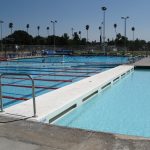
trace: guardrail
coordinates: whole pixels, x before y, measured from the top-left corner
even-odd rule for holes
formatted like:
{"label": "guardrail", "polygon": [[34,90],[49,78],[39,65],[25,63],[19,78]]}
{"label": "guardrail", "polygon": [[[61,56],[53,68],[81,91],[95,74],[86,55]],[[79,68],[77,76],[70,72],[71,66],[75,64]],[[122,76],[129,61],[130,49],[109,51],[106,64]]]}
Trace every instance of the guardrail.
{"label": "guardrail", "polygon": [[2,77],[7,76],[26,76],[31,80],[32,84],[32,91],[33,105],[33,117],[36,117],[36,109],[35,94],[35,87],[33,78],[28,74],[13,73],[2,73],[0,76],[0,104],[1,112],[3,112],[4,111],[3,104],[2,87]]}

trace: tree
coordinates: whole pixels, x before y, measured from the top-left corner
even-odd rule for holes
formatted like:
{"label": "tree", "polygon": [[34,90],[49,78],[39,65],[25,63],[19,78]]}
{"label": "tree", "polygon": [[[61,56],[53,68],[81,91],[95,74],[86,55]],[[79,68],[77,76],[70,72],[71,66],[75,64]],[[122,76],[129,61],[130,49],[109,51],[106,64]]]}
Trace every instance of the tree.
{"label": "tree", "polygon": [[47,33],[49,37],[49,29],[51,28],[48,27],[46,28],[47,32]]}
{"label": "tree", "polygon": [[[28,45],[32,44],[33,37],[26,32],[27,31],[18,30],[16,31],[12,34],[5,38],[4,40],[7,41],[8,45],[10,42],[10,44],[14,43],[12,44],[24,45]],[[6,40],[8,39],[13,39],[11,40]]]}
{"label": "tree", "polygon": [[53,40],[53,36],[48,36],[46,40],[47,41],[47,45],[52,45],[52,40],[53,42],[52,38]]}
{"label": "tree", "polygon": [[45,45],[47,41],[46,38],[40,36],[36,36],[35,38],[34,36],[33,43],[36,45]]}
{"label": "tree", "polygon": [[12,33],[13,27],[13,23],[11,23],[13,22],[9,23],[10,33],[11,35]]}
{"label": "tree", "polygon": [[103,27],[99,26],[100,36],[100,46],[102,42],[102,28]]}
{"label": "tree", "polygon": [[69,37],[67,33],[64,33],[63,37],[65,40],[69,40]]}
{"label": "tree", "polygon": [[72,36],[72,40],[73,38],[73,36],[74,28],[71,28]]}
{"label": "tree", "polygon": [[79,36],[77,32],[74,32],[74,36],[72,37],[74,37],[72,41],[72,44],[75,45],[79,45],[80,44],[80,40]]}
{"label": "tree", "polygon": [[81,45],[86,45],[86,38],[82,38],[81,43]]}
{"label": "tree", "polygon": [[79,41],[79,36],[77,32],[74,32],[74,39],[73,40]]}
{"label": "tree", "polygon": [[89,25],[86,25],[87,35],[87,43],[88,41],[88,35]]}
{"label": "tree", "polygon": [[68,45],[68,43],[69,37],[67,33],[65,33],[61,36],[63,37],[57,37],[57,44],[60,45]]}
{"label": "tree", "polygon": [[99,30],[103,29],[101,28],[103,27],[99,26]]}
{"label": "tree", "polygon": [[145,50],[146,41],[145,40],[141,40],[137,39],[134,41],[134,49],[137,50]]}
{"label": "tree", "polygon": [[108,37],[107,42],[109,46],[110,39]]}
{"label": "tree", "polygon": [[39,35],[40,26],[37,26],[38,33],[38,37]]}
{"label": "tree", "polygon": [[115,34],[115,45],[116,47],[116,42],[117,34],[116,27],[117,29],[117,24],[115,22],[114,27],[116,36]]}
{"label": "tree", "polygon": [[29,24],[26,25],[27,31],[28,34]]}
{"label": "tree", "polygon": [[125,37],[123,36],[119,33],[116,35],[116,44],[119,46],[123,46],[124,44]]}
{"label": "tree", "polygon": [[117,35],[117,30],[116,32],[117,24],[114,24],[114,27],[116,35]]}
{"label": "tree", "polygon": [[132,27],[131,29],[133,33],[133,42],[134,40],[134,35],[135,27]]}
{"label": "tree", "polygon": [[79,31],[80,39],[81,41],[81,31]]}

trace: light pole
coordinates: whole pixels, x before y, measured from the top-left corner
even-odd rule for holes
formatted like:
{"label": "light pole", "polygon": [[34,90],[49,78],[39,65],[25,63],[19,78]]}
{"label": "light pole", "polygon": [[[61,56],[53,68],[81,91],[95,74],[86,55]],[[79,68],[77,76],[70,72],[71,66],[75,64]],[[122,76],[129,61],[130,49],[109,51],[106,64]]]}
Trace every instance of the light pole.
{"label": "light pole", "polygon": [[53,26],[53,36],[54,48],[54,52],[55,50],[55,24],[57,23],[56,19],[55,21],[51,21],[51,22]]}
{"label": "light pole", "polygon": [[125,17],[122,17],[120,18],[124,20],[124,36],[125,40],[124,38],[125,49],[126,51],[126,39],[127,41],[126,32],[126,22],[128,18],[129,20],[129,16]]}
{"label": "light pole", "polygon": [[[5,22],[1,20],[0,19],[0,23],[1,35],[1,50],[3,53],[3,47],[2,34],[2,24]],[[6,53],[5,56],[6,58]]]}
{"label": "light pole", "polygon": [[108,9],[105,7],[101,7],[101,8],[103,12],[103,50],[105,55],[105,37],[106,39],[105,34],[105,11]]}

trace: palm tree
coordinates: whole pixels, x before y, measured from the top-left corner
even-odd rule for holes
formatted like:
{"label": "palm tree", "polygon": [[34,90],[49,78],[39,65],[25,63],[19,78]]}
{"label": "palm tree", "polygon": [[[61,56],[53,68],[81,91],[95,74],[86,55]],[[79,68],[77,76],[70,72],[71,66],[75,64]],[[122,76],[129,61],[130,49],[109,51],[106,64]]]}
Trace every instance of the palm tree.
{"label": "palm tree", "polygon": [[89,25],[86,25],[87,35],[87,43],[88,41],[88,35]]}
{"label": "palm tree", "polygon": [[80,39],[81,41],[81,31],[79,31]]}
{"label": "palm tree", "polygon": [[74,37],[74,28],[71,28],[72,36],[72,40]]}
{"label": "palm tree", "polygon": [[46,28],[47,32],[47,33],[49,37],[49,29],[51,28],[48,27]]}
{"label": "palm tree", "polygon": [[10,33],[11,35],[12,33],[13,27],[13,23],[11,23],[13,22],[9,23]]}
{"label": "palm tree", "polygon": [[37,26],[38,33],[38,37],[39,35],[40,26]]}
{"label": "palm tree", "polygon": [[116,27],[117,29],[117,24],[115,22],[114,26],[115,32],[116,33],[115,40],[115,45],[116,47],[116,42],[117,34]]}
{"label": "palm tree", "polygon": [[131,29],[133,32],[133,42],[134,40],[134,35],[135,27],[132,27]]}
{"label": "palm tree", "polygon": [[27,31],[28,34],[29,24],[26,25]]}
{"label": "palm tree", "polygon": [[102,28],[103,27],[99,26],[100,36],[100,45],[102,42]]}
{"label": "palm tree", "polygon": [[99,28],[100,32],[102,28],[100,25]]}
{"label": "palm tree", "polygon": [[116,32],[117,24],[114,24],[114,27],[116,35],[117,35],[117,30]]}

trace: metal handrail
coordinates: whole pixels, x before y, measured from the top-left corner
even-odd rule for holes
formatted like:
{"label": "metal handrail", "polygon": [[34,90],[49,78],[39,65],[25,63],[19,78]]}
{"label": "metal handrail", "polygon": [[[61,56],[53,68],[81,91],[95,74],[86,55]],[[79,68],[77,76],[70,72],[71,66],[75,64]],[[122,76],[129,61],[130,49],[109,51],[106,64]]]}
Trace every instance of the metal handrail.
{"label": "metal handrail", "polygon": [[7,76],[25,76],[29,77],[29,78],[32,82],[32,90],[33,104],[33,113],[34,113],[33,117],[36,117],[36,107],[35,96],[35,92],[34,88],[35,88],[34,84],[34,80],[33,79],[29,74],[25,74],[13,73],[4,73],[0,74],[0,97],[1,111],[1,112],[5,111],[3,109],[3,104],[2,89],[2,83],[1,85],[2,81],[1,82],[2,77]]}

